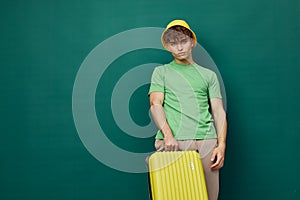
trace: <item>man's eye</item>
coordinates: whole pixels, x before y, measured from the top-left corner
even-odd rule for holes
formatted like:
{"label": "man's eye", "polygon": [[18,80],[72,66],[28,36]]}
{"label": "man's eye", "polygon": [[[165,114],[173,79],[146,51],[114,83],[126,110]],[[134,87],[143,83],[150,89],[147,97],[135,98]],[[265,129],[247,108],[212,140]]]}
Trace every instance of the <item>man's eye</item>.
{"label": "man's eye", "polygon": [[174,43],[170,43],[171,46],[174,46],[176,44]]}

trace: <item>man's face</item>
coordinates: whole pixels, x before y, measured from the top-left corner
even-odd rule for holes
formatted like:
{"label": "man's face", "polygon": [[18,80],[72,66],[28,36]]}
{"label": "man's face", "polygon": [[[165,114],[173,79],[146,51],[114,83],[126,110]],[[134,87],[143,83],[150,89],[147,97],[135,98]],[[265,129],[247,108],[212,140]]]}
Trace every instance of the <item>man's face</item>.
{"label": "man's face", "polygon": [[171,52],[175,59],[175,60],[180,61],[185,60],[189,61],[189,59],[191,59],[192,50],[193,46],[193,40],[189,37],[183,34],[180,35],[180,36],[173,39],[170,39],[168,43],[168,48],[170,52]]}

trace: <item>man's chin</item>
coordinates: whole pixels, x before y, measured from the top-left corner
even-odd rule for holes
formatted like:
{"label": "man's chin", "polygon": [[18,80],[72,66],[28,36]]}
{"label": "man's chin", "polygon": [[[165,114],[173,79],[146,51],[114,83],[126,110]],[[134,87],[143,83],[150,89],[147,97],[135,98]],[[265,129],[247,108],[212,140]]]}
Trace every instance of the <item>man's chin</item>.
{"label": "man's chin", "polygon": [[186,60],[187,59],[186,56],[176,56],[176,59],[181,60]]}

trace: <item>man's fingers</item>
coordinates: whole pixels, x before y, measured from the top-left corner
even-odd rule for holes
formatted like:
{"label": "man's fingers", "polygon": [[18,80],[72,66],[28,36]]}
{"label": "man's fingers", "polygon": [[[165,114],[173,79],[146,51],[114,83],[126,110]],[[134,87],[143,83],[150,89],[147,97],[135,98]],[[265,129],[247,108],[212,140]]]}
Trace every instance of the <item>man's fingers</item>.
{"label": "man's fingers", "polygon": [[165,151],[173,151],[173,148],[171,144],[167,144],[169,145],[165,145]]}
{"label": "man's fingers", "polygon": [[173,151],[173,148],[171,144],[168,145],[167,144],[165,150],[168,151]]}
{"label": "man's fingers", "polygon": [[177,143],[175,144],[169,144],[165,145],[165,151],[177,151],[178,149],[178,144]]}
{"label": "man's fingers", "polygon": [[211,169],[219,169],[223,167],[224,160],[224,156],[223,158],[219,153],[217,156],[216,162],[215,163],[211,165]]}
{"label": "man's fingers", "polygon": [[219,167],[220,161],[218,158],[215,163],[211,165],[212,170],[213,169],[217,169]]}
{"label": "man's fingers", "polygon": [[172,150],[170,151],[174,151],[178,150],[178,144],[172,144],[170,149]]}
{"label": "man's fingers", "polygon": [[216,158],[217,152],[215,151],[213,151],[211,158],[211,162],[214,162]]}
{"label": "man's fingers", "polygon": [[179,145],[177,143],[175,146],[175,151],[179,150]]}

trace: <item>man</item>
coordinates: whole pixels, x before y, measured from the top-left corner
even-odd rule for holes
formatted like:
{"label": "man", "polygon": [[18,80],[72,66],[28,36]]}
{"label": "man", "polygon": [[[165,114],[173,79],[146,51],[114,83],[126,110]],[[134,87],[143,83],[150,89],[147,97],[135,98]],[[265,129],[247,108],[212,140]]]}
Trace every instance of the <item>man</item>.
{"label": "man", "polygon": [[192,49],[196,46],[197,42],[196,35],[185,21],[181,20],[175,20],[169,23],[162,35],[162,44],[173,55],[174,60],[168,64],[161,66],[155,68],[152,75],[151,84],[149,91],[150,105],[150,110],[153,118],[159,130],[156,136],[155,147],[158,150],[172,151],[181,150],[198,150],[202,159],[209,199],[214,200],[218,198],[219,188],[219,169],[223,167],[226,144],[226,137],[227,127],[226,114],[224,110],[222,100],[219,83],[216,74],[212,71],[198,65],[193,61],[192,54]]}

